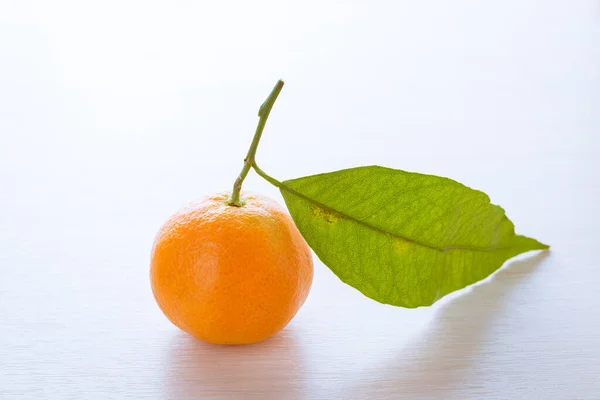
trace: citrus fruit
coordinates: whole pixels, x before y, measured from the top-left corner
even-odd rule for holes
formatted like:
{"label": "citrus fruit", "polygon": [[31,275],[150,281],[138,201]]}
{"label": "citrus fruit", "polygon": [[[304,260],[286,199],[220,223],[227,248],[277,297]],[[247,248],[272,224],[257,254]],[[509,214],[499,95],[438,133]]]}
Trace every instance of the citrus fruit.
{"label": "citrus fruit", "polygon": [[153,294],[161,310],[174,325],[197,338],[215,344],[243,344],[261,341],[273,335],[285,327],[295,315],[307,297],[313,279],[313,264],[309,248],[288,214],[274,201],[262,195],[246,193],[241,195],[241,206],[234,206],[227,203],[229,192],[204,198],[185,207],[170,218],[157,233],[152,252],[150,273]]}

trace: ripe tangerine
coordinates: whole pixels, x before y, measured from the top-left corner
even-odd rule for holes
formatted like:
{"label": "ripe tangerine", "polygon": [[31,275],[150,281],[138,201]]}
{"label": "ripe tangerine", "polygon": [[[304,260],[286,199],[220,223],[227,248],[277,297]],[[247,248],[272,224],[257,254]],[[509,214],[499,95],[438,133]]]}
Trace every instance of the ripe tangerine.
{"label": "ripe tangerine", "polygon": [[287,325],[305,301],[311,286],[313,275],[313,264],[309,248],[288,214],[273,199],[257,194],[242,194],[244,204],[240,207],[227,204],[228,192],[202,199],[184,208],[168,219],[157,234],[152,251],[150,276],[153,294],[162,311],[173,324],[197,338],[214,344],[245,344],[261,341],[275,334]]}

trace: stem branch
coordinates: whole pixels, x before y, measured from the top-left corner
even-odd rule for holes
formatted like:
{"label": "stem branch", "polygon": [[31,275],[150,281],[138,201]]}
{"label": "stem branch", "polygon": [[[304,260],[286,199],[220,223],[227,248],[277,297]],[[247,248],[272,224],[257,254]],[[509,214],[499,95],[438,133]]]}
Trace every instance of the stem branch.
{"label": "stem branch", "polygon": [[270,176],[258,167],[258,166],[255,162],[252,166],[256,173],[268,182],[277,187],[281,189],[284,186],[281,182],[274,178]]}
{"label": "stem branch", "polygon": [[267,120],[271,110],[277,98],[283,87],[284,83],[282,80],[279,80],[266,100],[261,106],[258,113],[259,119],[255,134],[245,159],[243,167],[233,186],[232,194],[226,202],[226,203],[232,206],[241,206],[245,203],[240,197],[240,193],[243,182],[252,166],[255,165],[255,157],[259,142]]}

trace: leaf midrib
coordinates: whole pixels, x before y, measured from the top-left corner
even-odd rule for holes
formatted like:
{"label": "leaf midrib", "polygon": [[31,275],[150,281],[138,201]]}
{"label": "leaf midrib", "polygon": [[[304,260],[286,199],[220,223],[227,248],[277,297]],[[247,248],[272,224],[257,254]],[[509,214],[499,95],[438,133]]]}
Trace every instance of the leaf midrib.
{"label": "leaf midrib", "polygon": [[[308,196],[293,189],[286,185],[284,180],[278,185],[281,189],[312,203],[317,206],[323,209],[336,214],[346,219],[383,234],[389,235],[423,247],[442,252],[453,250],[462,250],[484,252],[490,252],[509,249],[509,247],[479,247],[475,246],[471,247],[465,246],[454,246],[438,247],[392,232],[386,230],[372,225],[364,221],[353,217],[313,199]],[[498,224],[500,224],[507,218],[505,214]]]}

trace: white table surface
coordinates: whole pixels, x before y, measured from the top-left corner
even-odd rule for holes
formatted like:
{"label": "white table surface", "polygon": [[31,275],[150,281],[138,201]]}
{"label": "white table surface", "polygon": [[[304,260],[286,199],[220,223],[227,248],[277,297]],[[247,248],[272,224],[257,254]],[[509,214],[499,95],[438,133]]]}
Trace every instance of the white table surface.
{"label": "white table surface", "polygon": [[[600,4],[596,1],[431,1],[415,2],[139,2],[0,2],[0,399],[197,399],[201,398],[314,399],[386,398],[495,399],[600,399],[600,160]],[[487,281],[448,297],[432,307],[411,310],[380,305],[343,284],[315,258],[315,281],[307,302],[286,330],[269,340],[253,346],[219,347],[202,343],[177,330],[162,315],[152,299],[148,275],[149,253],[156,230],[171,213],[193,198],[231,187],[254,130],[257,108],[279,77],[288,82],[273,111],[257,156],[264,170],[281,179],[361,165],[375,164],[448,176],[486,192],[507,210],[518,231],[552,245],[552,251],[512,261]],[[251,174],[244,186],[282,200],[276,189]]]}

